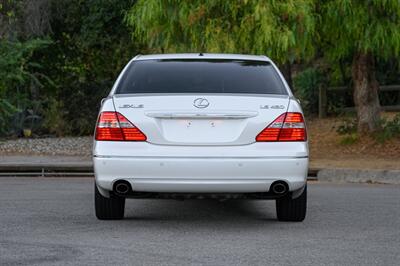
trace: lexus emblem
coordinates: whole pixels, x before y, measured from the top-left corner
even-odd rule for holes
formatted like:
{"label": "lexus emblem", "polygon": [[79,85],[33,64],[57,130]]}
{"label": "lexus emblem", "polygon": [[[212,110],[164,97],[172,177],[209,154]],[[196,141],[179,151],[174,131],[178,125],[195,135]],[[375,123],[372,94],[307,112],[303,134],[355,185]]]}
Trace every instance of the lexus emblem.
{"label": "lexus emblem", "polygon": [[209,105],[209,103],[207,99],[203,98],[198,98],[194,100],[194,104],[193,105],[198,108],[207,108]]}

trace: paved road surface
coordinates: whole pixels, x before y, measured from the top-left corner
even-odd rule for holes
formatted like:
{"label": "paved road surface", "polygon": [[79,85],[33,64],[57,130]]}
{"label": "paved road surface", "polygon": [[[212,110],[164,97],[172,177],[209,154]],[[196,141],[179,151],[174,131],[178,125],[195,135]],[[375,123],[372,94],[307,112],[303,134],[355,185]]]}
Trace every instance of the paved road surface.
{"label": "paved road surface", "polygon": [[93,213],[93,180],[88,178],[53,179],[49,178],[0,178],[0,265],[92,265],[96,264],[131,265],[353,265],[400,265],[400,186],[348,184],[309,184],[309,209],[307,219],[302,223],[283,223],[275,221],[274,201],[188,201],[132,200],[127,202],[126,219],[121,221],[97,221]]}

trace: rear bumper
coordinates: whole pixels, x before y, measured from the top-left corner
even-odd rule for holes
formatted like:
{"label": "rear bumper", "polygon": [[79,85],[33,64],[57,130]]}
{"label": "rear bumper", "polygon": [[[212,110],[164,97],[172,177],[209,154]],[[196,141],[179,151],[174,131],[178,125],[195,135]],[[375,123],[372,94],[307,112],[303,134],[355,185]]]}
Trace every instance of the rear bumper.
{"label": "rear bumper", "polygon": [[308,166],[308,157],[302,157],[189,157],[159,157],[95,156],[93,159],[97,186],[111,192],[115,181],[123,179],[129,181],[132,187],[133,191],[144,192],[198,193],[237,193],[268,192],[270,186],[274,181],[281,180],[287,182],[290,191],[295,191],[303,187],[306,181]]}

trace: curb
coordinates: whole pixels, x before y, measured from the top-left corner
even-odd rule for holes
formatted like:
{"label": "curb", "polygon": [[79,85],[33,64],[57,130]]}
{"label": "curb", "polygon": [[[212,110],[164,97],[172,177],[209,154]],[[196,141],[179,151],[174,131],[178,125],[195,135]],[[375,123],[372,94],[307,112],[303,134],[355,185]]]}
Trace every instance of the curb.
{"label": "curb", "polygon": [[93,165],[91,162],[73,163],[55,163],[51,164],[45,163],[28,163],[6,164],[0,164],[0,176],[29,176],[52,177],[62,177],[79,176],[92,177],[94,176]]}
{"label": "curb", "polygon": [[341,169],[322,169],[318,171],[317,176],[317,181],[338,182],[366,183],[398,184],[400,184],[400,170],[379,170]]}
{"label": "curb", "polygon": [[[52,164],[44,163],[36,163],[0,164],[0,176],[28,176],[51,177],[80,177],[78,176],[90,177],[94,176],[93,166],[92,162],[70,163],[65,162]],[[337,169],[315,168],[310,168],[308,172],[308,181],[338,182],[365,183],[399,184],[400,184],[400,170],[375,170],[353,169]]]}

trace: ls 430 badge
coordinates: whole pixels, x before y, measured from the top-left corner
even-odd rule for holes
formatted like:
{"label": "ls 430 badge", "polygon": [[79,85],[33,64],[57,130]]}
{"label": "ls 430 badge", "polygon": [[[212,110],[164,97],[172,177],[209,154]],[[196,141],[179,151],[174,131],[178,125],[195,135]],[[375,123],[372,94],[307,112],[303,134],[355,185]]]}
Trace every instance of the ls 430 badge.
{"label": "ls 430 badge", "polygon": [[144,108],[144,105],[142,104],[135,105],[133,104],[124,104],[124,105],[117,107],[120,108]]}
{"label": "ls 430 badge", "polygon": [[284,109],[287,108],[283,105],[260,105],[260,109]]}

